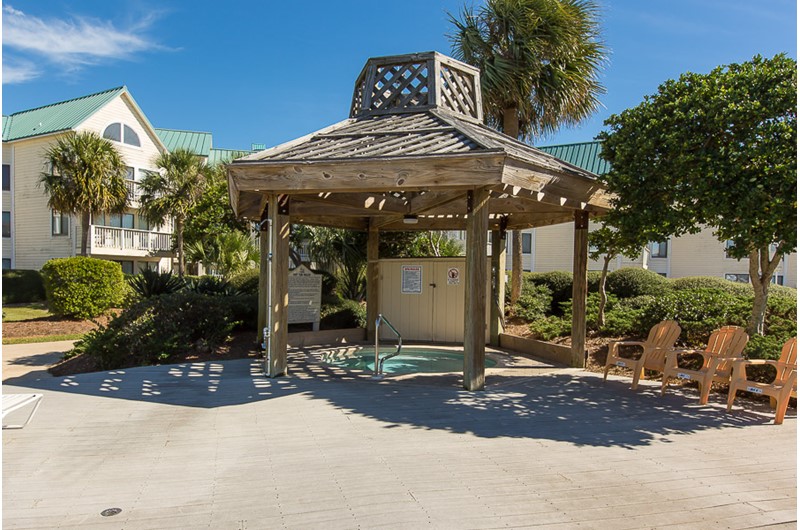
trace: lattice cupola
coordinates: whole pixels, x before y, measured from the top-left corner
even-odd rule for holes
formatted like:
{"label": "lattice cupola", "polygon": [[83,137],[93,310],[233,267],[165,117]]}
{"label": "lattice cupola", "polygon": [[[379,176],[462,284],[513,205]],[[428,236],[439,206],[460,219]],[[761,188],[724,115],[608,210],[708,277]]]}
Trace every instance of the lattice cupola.
{"label": "lattice cupola", "polygon": [[479,122],[483,119],[481,99],[479,69],[435,52],[427,52],[406,55],[372,58],[368,60],[356,82],[350,117],[424,111],[435,108],[445,109]]}

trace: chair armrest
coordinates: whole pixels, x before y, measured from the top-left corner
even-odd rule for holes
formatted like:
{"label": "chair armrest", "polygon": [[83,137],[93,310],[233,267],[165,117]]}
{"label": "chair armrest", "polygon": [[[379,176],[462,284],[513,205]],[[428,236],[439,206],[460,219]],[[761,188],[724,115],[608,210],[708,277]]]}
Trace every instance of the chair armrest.
{"label": "chair armrest", "polygon": [[641,341],[617,341],[610,343],[609,350],[609,354],[618,357],[619,346],[640,346],[643,350],[645,347],[645,343]]}

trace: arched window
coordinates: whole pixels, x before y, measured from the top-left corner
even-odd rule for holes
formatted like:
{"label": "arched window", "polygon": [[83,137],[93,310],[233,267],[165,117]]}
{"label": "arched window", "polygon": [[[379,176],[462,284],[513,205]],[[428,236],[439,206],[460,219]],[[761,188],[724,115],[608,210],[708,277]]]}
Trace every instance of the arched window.
{"label": "arched window", "polygon": [[130,126],[119,123],[113,123],[106,127],[103,133],[103,137],[110,140],[123,143],[141,148],[141,144],[137,134]]}
{"label": "arched window", "polygon": [[105,138],[113,141],[120,142],[121,140],[121,123],[113,123],[106,128],[103,134],[103,138]]}

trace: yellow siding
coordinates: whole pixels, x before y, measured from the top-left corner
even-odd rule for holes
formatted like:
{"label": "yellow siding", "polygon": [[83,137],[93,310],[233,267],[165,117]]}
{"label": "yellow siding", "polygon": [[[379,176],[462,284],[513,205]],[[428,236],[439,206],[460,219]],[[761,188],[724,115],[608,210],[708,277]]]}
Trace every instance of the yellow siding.
{"label": "yellow siding", "polygon": [[[70,236],[52,236],[51,231],[51,215],[44,190],[38,185],[39,177],[43,169],[43,155],[46,148],[54,142],[55,135],[4,144],[3,155],[5,160],[9,148],[13,147],[14,205],[13,219],[16,262],[14,267],[22,269],[39,269],[50,258],[71,256],[80,251],[81,228],[78,219],[71,219]],[[110,102],[82,124],[75,130],[82,131],[89,130],[101,134],[109,123],[121,122],[133,128],[139,136],[141,147],[115,143],[126,164],[137,169],[154,169],[153,160],[160,152],[160,148],[144,123],[125,96],[120,96]],[[3,252],[5,257],[7,243],[4,239]]]}
{"label": "yellow siding", "polygon": [[671,252],[670,267],[671,277],[679,278],[689,276],[708,276],[723,277],[727,273],[748,274],[748,260],[738,260],[727,258],[725,252],[723,244],[717,240],[710,228],[705,228],[696,234],[688,234],[671,240]]}
{"label": "yellow siding", "polygon": [[[11,191],[2,191],[2,211],[12,212],[12,234],[13,232],[13,202],[12,198],[13,186],[13,168],[12,166],[11,177]],[[13,238],[2,238],[2,259],[12,259],[12,267],[14,266],[13,259]],[[2,150],[2,164],[12,164],[13,158],[13,148],[9,145],[3,143]]]}

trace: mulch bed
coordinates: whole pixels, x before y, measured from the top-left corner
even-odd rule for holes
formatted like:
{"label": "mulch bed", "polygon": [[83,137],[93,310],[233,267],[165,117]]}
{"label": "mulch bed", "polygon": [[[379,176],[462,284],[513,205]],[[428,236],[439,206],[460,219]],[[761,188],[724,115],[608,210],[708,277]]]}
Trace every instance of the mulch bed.
{"label": "mulch bed", "polygon": [[100,325],[106,325],[112,317],[104,315],[92,320],[82,320],[68,319],[56,316],[44,317],[30,320],[14,322],[3,322],[2,327],[2,334],[4,338],[32,337],[56,335],[82,334],[97,328]]}
{"label": "mulch bed", "polygon": [[[230,340],[215,350],[201,351],[194,351],[188,355],[174,356],[164,364],[169,364],[189,362],[198,362],[221,361],[246,358],[258,358],[262,356],[257,343],[255,341],[254,331],[235,332]],[[79,355],[52,366],[48,370],[53,376],[63,376],[98,371],[100,370],[94,358],[86,355]]]}

